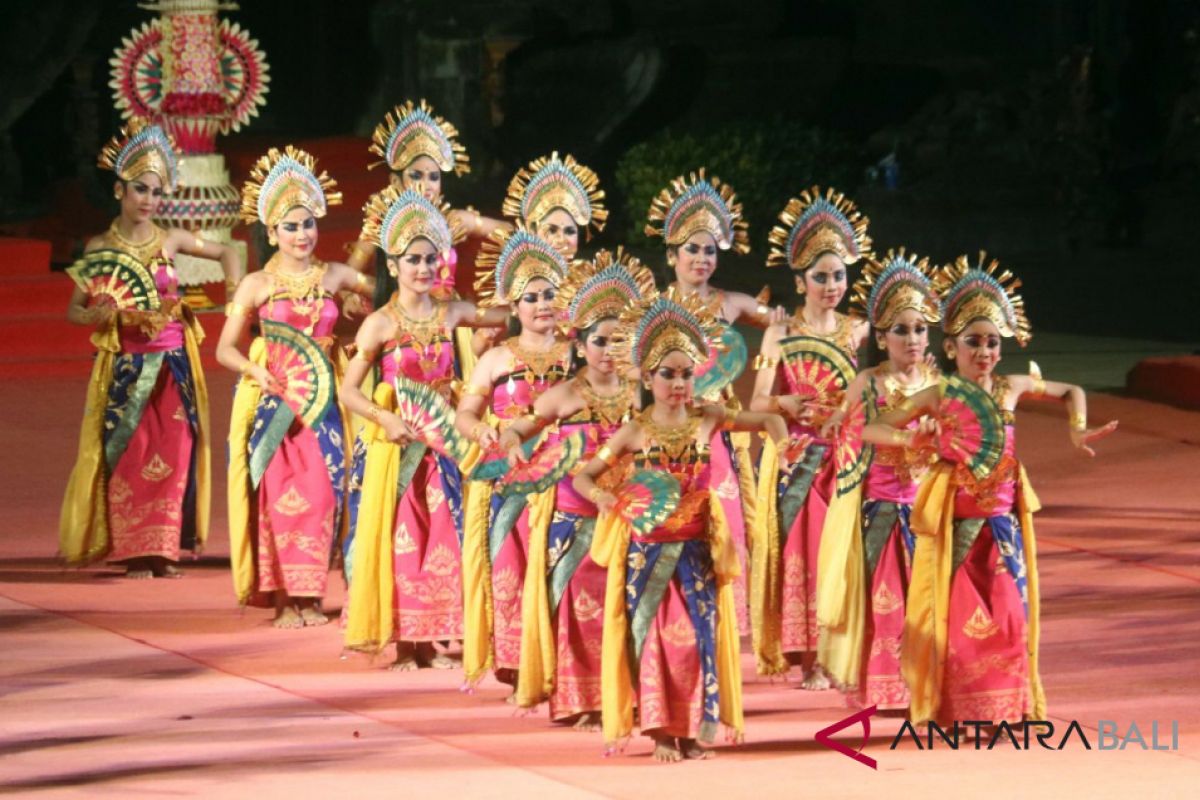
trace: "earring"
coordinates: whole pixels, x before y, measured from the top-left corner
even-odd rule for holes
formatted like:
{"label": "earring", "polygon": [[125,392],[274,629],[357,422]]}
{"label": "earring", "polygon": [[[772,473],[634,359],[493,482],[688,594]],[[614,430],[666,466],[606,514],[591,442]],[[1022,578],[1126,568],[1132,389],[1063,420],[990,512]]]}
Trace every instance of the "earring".
{"label": "earring", "polygon": [[880,351],[886,350],[886,342],[881,340],[877,340],[877,346]]}
{"label": "earring", "polygon": [[947,349],[948,358],[955,359],[957,355],[957,351],[955,347],[951,347]]}
{"label": "earring", "polygon": [[278,242],[277,238],[273,233],[269,233],[267,238],[270,246],[278,246]]}

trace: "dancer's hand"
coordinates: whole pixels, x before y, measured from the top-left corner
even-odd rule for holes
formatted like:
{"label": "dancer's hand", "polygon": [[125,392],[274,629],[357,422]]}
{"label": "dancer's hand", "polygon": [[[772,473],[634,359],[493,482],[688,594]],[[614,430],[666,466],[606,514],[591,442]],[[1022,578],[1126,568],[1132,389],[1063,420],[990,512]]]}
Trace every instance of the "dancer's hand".
{"label": "dancer's hand", "polygon": [[263,365],[257,364],[253,364],[245,370],[245,374],[257,383],[261,390],[270,394],[282,394],[283,390],[283,386]]}
{"label": "dancer's hand", "polygon": [[1090,457],[1095,457],[1096,453],[1089,444],[1093,441],[1108,436],[1118,428],[1118,420],[1113,420],[1098,428],[1086,428],[1082,430],[1071,429],[1070,434],[1071,442],[1076,448]]}
{"label": "dancer's hand", "polygon": [[414,438],[410,429],[396,414],[389,412],[383,412],[379,417],[379,423],[383,430],[388,441],[399,444],[405,444]]}
{"label": "dancer's hand", "polygon": [[521,447],[522,443],[518,436],[509,429],[499,436],[498,441],[500,449],[506,453],[507,460],[511,466],[515,467],[522,463],[526,463],[527,459]]}
{"label": "dancer's hand", "polygon": [[371,302],[365,297],[354,292],[350,292],[345,295],[342,305],[342,315],[347,319],[351,319],[365,316],[371,312]]}

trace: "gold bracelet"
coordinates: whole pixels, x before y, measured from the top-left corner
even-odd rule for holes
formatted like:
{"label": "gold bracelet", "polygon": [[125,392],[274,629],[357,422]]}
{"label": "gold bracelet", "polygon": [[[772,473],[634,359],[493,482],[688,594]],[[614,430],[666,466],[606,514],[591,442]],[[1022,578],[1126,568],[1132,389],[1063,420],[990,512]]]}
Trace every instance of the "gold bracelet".
{"label": "gold bracelet", "polygon": [[197,250],[203,250],[206,242],[201,236],[195,235],[194,241],[194,245]]}
{"label": "gold bracelet", "polygon": [[1070,426],[1073,431],[1080,432],[1085,431],[1087,427],[1087,419],[1085,414],[1078,412],[1073,412],[1070,416]]}
{"label": "gold bracelet", "polygon": [[485,387],[480,387],[474,384],[468,384],[462,388],[461,394],[464,396],[472,396],[487,397],[490,393],[490,389]]}
{"label": "gold bracelet", "polygon": [[540,431],[547,427],[551,424],[552,420],[544,418],[539,415],[535,412],[531,411],[530,413],[526,414],[523,418],[527,420],[533,424],[535,432]]}
{"label": "gold bracelet", "polygon": [[380,417],[383,411],[379,406],[372,404],[369,409],[367,415],[377,426],[380,422]]}
{"label": "gold bracelet", "polygon": [[596,451],[595,458],[599,460],[611,468],[615,463],[617,459],[616,455],[609,446],[606,444]]}
{"label": "gold bracelet", "polygon": [[759,354],[755,359],[753,365],[753,370],[768,369],[775,369],[779,363],[779,358],[767,358]]}
{"label": "gold bracelet", "polygon": [[355,287],[366,287],[368,279],[365,273],[360,272],[356,274],[355,283]]}
{"label": "gold bracelet", "polygon": [[234,301],[229,301],[225,307],[225,314],[227,317],[246,316],[249,312],[249,308],[241,304]]}
{"label": "gold bracelet", "polygon": [[587,492],[587,499],[594,504],[597,504],[599,496],[605,491],[598,486],[593,485]]}
{"label": "gold bracelet", "polygon": [[907,447],[911,445],[911,439],[907,430],[893,429],[890,434],[891,441],[895,444],[899,446]]}
{"label": "gold bracelet", "polygon": [[768,317],[770,313],[770,310],[768,306],[760,302],[756,307],[756,314],[761,317]]}
{"label": "gold bracelet", "polygon": [[474,313],[474,318],[476,322],[482,322],[487,313],[488,309],[481,306],[476,306]]}
{"label": "gold bracelet", "polygon": [[254,363],[248,359],[239,366],[238,371],[240,374],[244,375],[248,374],[250,370],[254,365]]}
{"label": "gold bracelet", "polygon": [[482,432],[484,429],[488,430],[492,430],[491,426],[481,420],[472,427],[470,437],[473,441],[478,442],[482,436]]}

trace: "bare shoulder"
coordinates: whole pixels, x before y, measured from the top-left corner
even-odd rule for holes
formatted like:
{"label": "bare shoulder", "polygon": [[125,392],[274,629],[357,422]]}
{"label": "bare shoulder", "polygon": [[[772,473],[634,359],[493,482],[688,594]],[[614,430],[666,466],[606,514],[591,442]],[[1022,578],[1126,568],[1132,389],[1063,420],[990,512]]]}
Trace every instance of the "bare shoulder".
{"label": "bare shoulder", "polygon": [[85,254],[104,248],[105,242],[105,238],[103,234],[99,234],[89,238],[85,244],[84,251]]}

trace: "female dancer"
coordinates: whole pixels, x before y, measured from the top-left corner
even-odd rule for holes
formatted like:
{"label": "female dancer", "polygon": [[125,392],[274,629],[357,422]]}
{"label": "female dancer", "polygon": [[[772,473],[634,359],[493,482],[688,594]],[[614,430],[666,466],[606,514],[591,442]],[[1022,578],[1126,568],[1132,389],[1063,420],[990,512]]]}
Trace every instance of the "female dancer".
{"label": "female dancer", "polygon": [[[596,505],[574,491],[569,475],[559,482],[545,557],[530,557],[525,602],[537,602],[529,596],[538,581],[547,584],[554,642],[540,642],[538,626],[523,627],[522,649],[545,654],[548,670],[522,669],[519,676],[518,703],[534,706],[549,694],[551,719],[561,722],[576,718],[576,730],[600,730],[600,657],[606,572],[588,556],[595,524]],[[614,330],[620,313],[654,291],[653,275],[634,258],[602,249],[591,262],[577,262],[560,288],[554,305],[574,334],[576,351],[585,365],[574,377],[551,388],[535,402],[532,416],[518,419],[499,438],[513,465],[525,459],[518,445],[547,425],[557,426],[555,436],[584,432],[587,444],[581,464],[589,460],[638,407],[637,382],[618,373],[611,353]]]}
{"label": "female dancer", "polygon": [[[608,213],[603,204],[604,192],[599,189],[599,179],[591,169],[578,163],[569,154],[561,160],[555,151],[551,156],[536,159],[515,174],[509,185],[501,212],[522,224],[530,231],[549,243],[560,252],[569,265],[578,253],[581,229],[589,235],[602,230]],[[495,344],[504,332],[496,329],[476,331],[473,346],[476,352],[482,352]]]}
{"label": "female dancer", "polygon": [[[770,234],[769,268],[785,264],[795,271],[797,292],[804,297],[804,304],[793,316],[768,328],[762,341],[751,409],[784,413],[793,432],[815,435],[831,410],[809,409],[798,392],[804,379],[804,349],[788,339],[799,335],[829,341],[853,364],[870,324],[838,313],[835,309],[847,291],[847,266],[870,256],[867,222],[848,199],[830,189],[823,195],[816,187],[789,201]],[[820,537],[826,510],[834,488],[835,472],[828,441],[816,440],[790,475],[777,470],[772,447],[764,447],[756,503],[760,512],[753,530],[752,602],[756,655],[760,674],[785,674],[791,663],[801,663],[803,689],[829,689],[829,681],[815,661],[818,637],[816,606],[817,566]],[[797,489],[803,492],[795,518],[780,518],[778,503],[789,490],[794,498]],[[836,407],[841,397],[827,400]]]}
{"label": "female dancer", "polygon": [[[677,177],[651,201],[646,235],[662,237],[667,247],[667,261],[677,278],[670,287],[681,296],[693,295],[714,304],[725,351],[745,353],[745,342],[732,325],[740,320],[763,326],[783,318],[783,308],[773,310],[746,294],[719,290],[709,282],[717,266],[717,250],[733,250],[738,253],[749,253],[747,226],[732,188],[715,177],[708,180],[702,167],[697,173]],[[749,436],[724,434],[713,468],[742,567],[747,567],[747,531],[751,528],[754,511],[754,473],[749,453]],[[738,374],[732,374],[724,391],[701,392],[701,402],[725,404],[734,412],[742,408],[732,390],[732,382],[744,367],[744,362],[733,366]],[[743,569],[734,590],[740,631],[748,631],[746,584],[747,569]],[[713,348],[706,362],[697,367],[697,380],[718,366],[718,352]]]}
{"label": "female dancer", "polygon": [[[869,457],[861,483],[832,500],[822,530],[818,572],[817,611],[820,630],[818,661],[857,705],[891,709],[907,709],[909,693],[900,671],[900,649],[913,546],[910,517],[918,481],[929,464],[914,451],[894,446],[879,446]],[[846,416],[848,406],[863,404],[853,412],[869,419],[900,406],[907,398],[938,383],[939,373],[926,362],[929,325],[941,320],[939,304],[932,293],[928,260],[901,250],[889,252],[881,264],[868,261],[852,292],[851,304],[874,328],[875,343],[886,359],[879,365],[861,370],[846,390],[847,401],[820,431],[826,441]]]}
{"label": "female dancer", "polygon": [[[240,603],[266,604],[273,594],[277,628],[326,624],[320,605],[325,589],[332,547],[344,524],[343,507],[348,440],[344,427],[345,416],[334,401],[312,428],[292,416],[281,395],[288,389],[277,376],[284,354],[280,348],[269,349],[263,338],[256,338],[245,356],[237,347],[253,312],[260,320],[286,324],[313,338],[338,377],[344,370],[345,357],[331,333],[339,313],[333,297],[340,289],[370,294],[374,282],[343,264],[327,263],[313,257],[318,235],[317,220],[342,197],[330,191],[336,183],[323,172],[318,176],[312,155],[289,146],[283,152],[273,148],[255,164],[243,189],[242,217],[265,225],[269,243],[279,248],[262,270],[243,278],[229,306],[216,354],[221,365],[242,375],[234,399],[230,435],[229,498],[231,558],[235,588]],[[327,397],[336,393],[336,385],[319,381],[307,390]]]}
{"label": "female dancer", "polygon": [[[567,262],[550,244],[522,229],[509,234],[500,231],[483,244],[478,262],[483,271],[476,287],[490,304],[506,303],[515,308],[521,332],[481,356],[460,399],[455,425],[485,453],[497,449],[499,434],[520,417],[528,416],[539,397],[571,374],[571,344],[557,335],[554,303],[557,289],[567,273]],[[521,665],[522,595],[529,551],[543,552],[555,500],[553,489],[527,498],[492,496],[490,485],[474,481],[468,487],[464,529],[464,666],[468,686],[479,682],[491,661],[500,681],[516,686],[516,672]],[[526,614],[536,614],[541,630],[549,630],[549,607],[544,603],[523,607]],[[498,421],[499,431],[486,419],[488,412]]]}
{"label": "female dancer", "polygon": [[[356,337],[357,350],[345,373],[339,395],[346,408],[370,421],[362,433],[365,450],[361,500],[354,537],[353,568],[345,638],[347,648],[375,652],[395,640],[397,652],[393,669],[408,671],[423,666],[450,668],[456,663],[433,649],[433,641],[462,638],[461,558],[462,484],[456,463],[411,439],[409,430],[396,414],[396,392],[392,382],[398,375],[432,387],[448,399],[456,366],[451,332],[457,325],[504,324],[508,311],[497,308],[479,316],[471,303],[433,298],[432,293],[441,260],[461,235],[456,223],[418,192],[388,188],[368,202],[364,227],[386,255],[388,268],[400,286],[387,305],[366,317]],[[360,387],[374,365],[380,365],[381,379],[369,400]]]}
{"label": "female dancer", "polygon": [[[1116,430],[1116,421],[1091,430],[1086,424],[1086,395],[1079,386],[1042,380],[1038,375],[998,375],[994,371],[1000,359],[1002,337],[1013,337],[1022,345],[1031,337],[1021,298],[1013,292],[1020,283],[1006,271],[996,276],[997,262],[986,265],[982,253],[978,268],[971,268],[966,255],[938,271],[933,288],[941,299],[945,349],[961,376],[978,384],[992,396],[1005,420],[1003,459],[987,478],[977,482],[965,466],[939,461],[923,481],[914,503],[911,521],[916,540],[905,619],[902,670],[911,692],[910,717],[914,722],[964,720],[1016,721],[1045,718],[1045,701],[1038,671],[1039,593],[1033,513],[1041,507],[1015,454],[1014,409],[1022,394],[1066,402],[1070,415],[1070,442],[1083,453],[1094,455],[1089,443]],[[864,441],[885,445],[899,442],[921,451],[933,433],[902,429],[913,417],[936,413],[943,394],[940,385],[917,394],[864,429]]]}
{"label": "female dancer", "polygon": [[243,272],[235,249],[204,240],[185,230],[160,228],[151,220],[163,198],[178,185],[177,153],[168,134],[136,117],[100,152],[99,166],[117,174],[113,189],[121,210],[107,231],[87,241],[86,254],[109,249],[131,256],[151,274],[161,302],[155,311],[117,311],[105,294],[90,299],[81,287],[74,290],[66,315],[74,324],[95,325],[98,354],[93,366],[77,461],[70,477],[60,520],[60,550],[67,563],[81,566],[103,558],[124,564],[130,578],[177,577],[181,549],[199,552],[207,539],[210,505],[210,452],[207,390],[198,355],[204,332],[180,296],[173,260],[177,252],[219,260],[228,278],[237,278]]}
{"label": "female dancer", "polygon": [[[767,431],[789,453],[787,425],[779,415],[730,411],[723,405],[693,406],[695,369],[706,361],[718,326],[710,307],[693,294],[679,300],[650,297],[624,311],[617,326],[617,362],[624,368],[639,369],[654,402],[618,431],[573,481],[576,492],[594,502],[601,512],[591,550],[592,559],[609,570],[603,624],[602,704],[605,742],[611,748],[631,733],[636,704],[640,729],[655,741],[654,758],[667,762],[710,757],[700,743],[714,740],[718,723],[725,723],[733,739],[741,739],[743,725],[738,637],[733,605],[733,581],[741,570],[709,458],[722,430]],[[615,465],[618,474],[605,479],[605,485],[624,483],[629,466],[670,473],[680,484],[680,501],[671,516],[647,534],[636,534],[614,511],[618,499],[596,482]]]}

